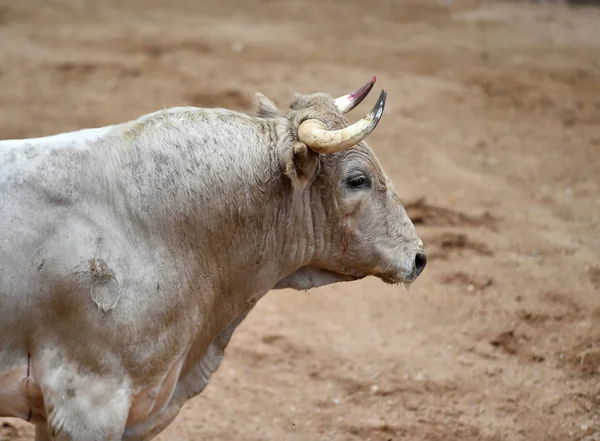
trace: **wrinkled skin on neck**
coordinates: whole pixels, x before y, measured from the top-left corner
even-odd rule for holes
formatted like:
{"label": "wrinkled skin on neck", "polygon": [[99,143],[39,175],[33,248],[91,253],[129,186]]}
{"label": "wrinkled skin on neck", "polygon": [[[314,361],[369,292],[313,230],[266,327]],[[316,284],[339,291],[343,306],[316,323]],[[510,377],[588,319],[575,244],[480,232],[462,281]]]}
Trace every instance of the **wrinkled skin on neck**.
{"label": "wrinkled skin on neck", "polygon": [[[417,234],[414,226],[396,194],[393,186],[371,148],[364,141],[346,150],[330,154],[316,154],[301,144],[287,149],[300,153],[287,158],[286,171],[295,186],[306,185],[310,194],[310,218],[312,222],[313,252],[310,263],[289,276],[279,281],[275,288],[286,288],[305,289],[342,281],[356,280],[368,276],[375,276],[387,283],[412,283],[418,276],[415,260],[417,253],[424,253],[423,243]],[[301,121],[313,118],[324,122],[330,130],[348,127],[349,121],[336,108],[331,97],[325,94],[298,95],[287,112],[282,112],[270,101],[262,95],[257,96],[258,115],[268,118],[285,118],[292,140]]]}

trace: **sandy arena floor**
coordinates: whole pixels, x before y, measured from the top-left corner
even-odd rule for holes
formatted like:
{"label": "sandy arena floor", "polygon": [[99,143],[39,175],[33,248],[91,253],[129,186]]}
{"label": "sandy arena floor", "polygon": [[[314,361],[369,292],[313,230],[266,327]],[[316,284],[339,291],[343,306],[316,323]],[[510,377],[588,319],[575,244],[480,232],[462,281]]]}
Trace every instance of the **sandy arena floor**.
{"label": "sandy arena floor", "polygon": [[[397,188],[429,250],[429,265],[409,294],[373,279],[300,293],[285,291],[268,293],[235,334],[223,364],[204,394],[191,401],[158,440],[345,440],[476,441],[489,440],[566,441],[600,441],[600,9],[512,1],[352,0],[325,1],[151,0],[0,0],[0,138],[31,137],[124,121],[164,107],[182,105],[251,109],[253,93],[261,91],[281,105],[288,105],[294,92],[324,91],[341,96],[377,74],[376,90],[350,117],[355,120],[367,112],[381,87],[389,90],[385,116],[369,140]],[[2,420],[0,441],[32,439],[32,427],[15,420]]]}

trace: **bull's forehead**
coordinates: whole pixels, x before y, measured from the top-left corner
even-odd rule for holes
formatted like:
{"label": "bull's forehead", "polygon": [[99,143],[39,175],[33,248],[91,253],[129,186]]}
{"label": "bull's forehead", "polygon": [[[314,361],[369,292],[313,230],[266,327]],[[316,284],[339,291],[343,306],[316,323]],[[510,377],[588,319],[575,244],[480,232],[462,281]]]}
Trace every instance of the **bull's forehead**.
{"label": "bull's forehead", "polygon": [[290,109],[295,110],[310,108],[314,107],[321,108],[326,111],[336,111],[337,109],[334,104],[334,99],[331,95],[324,93],[318,92],[320,93],[306,94],[296,94],[294,101],[290,104]]}
{"label": "bull's forehead", "polygon": [[300,114],[305,117],[302,119],[317,119],[325,123],[331,129],[340,129],[348,126],[352,123],[339,110],[335,105],[333,96],[323,93],[316,93],[308,95],[296,95],[296,98],[290,106],[289,111],[295,114]]}

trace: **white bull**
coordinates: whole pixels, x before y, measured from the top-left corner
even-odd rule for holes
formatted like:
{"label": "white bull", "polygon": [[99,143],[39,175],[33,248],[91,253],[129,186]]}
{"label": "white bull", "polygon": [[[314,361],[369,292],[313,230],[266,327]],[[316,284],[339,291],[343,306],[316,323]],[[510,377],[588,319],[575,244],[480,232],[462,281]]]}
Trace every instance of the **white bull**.
{"label": "white bull", "polygon": [[343,115],[361,102],[373,86],[375,78],[353,94],[334,99],[325,94],[298,95],[288,110],[281,111],[263,95],[257,94],[258,111],[252,115],[222,109],[170,108],[122,124],[41,138],[0,141],[0,416],[18,417],[36,425],[36,440],[139,440],[152,438],[171,423],[186,401],[200,393],[219,364],[232,334],[259,298],[273,288],[303,289],[375,275],[387,283],[413,283],[427,263],[422,243],[375,156],[363,140],[376,126],[384,109],[385,90],[369,115],[351,125]]}

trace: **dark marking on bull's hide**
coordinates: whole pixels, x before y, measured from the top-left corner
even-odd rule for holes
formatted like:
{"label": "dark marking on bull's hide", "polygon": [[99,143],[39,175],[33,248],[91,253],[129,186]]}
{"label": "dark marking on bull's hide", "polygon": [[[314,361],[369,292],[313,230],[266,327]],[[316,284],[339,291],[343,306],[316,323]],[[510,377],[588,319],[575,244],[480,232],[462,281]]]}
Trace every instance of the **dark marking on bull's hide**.
{"label": "dark marking on bull's hide", "polygon": [[[13,151],[9,151],[5,153],[4,158],[6,164],[10,164],[16,162],[16,156],[14,152]],[[6,136],[4,137],[7,139],[10,137]]]}
{"label": "dark marking on bull's hide", "polygon": [[29,392],[30,379],[31,361],[31,354],[32,353],[28,352],[28,357],[26,375],[26,388],[29,404],[29,410],[27,418],[28,423],[29,422],[33,416],[32,406],[31,405],[31,400]]}
{"label": "dark marking on bull's hide", "polygon": [[101,259],[97,258],[90,259],[90,270],[93,278],[95,282],[105,283],[114,277],[114,275],[110,269],[109,269],[107,264]]}
{"label": "dark marking on bull's hide", "polygon": [[69,398],[74,398],[76,394],[76,392],[74,388],[72,387],[67,387],[66,390],[66,396]]}
{"label": "dark marking on bull's hide", "polygon": [[34,158],[39,155],[39,151],[32,146],[28,146],[24,151],[25,155],[26,158],[30,160]]}

